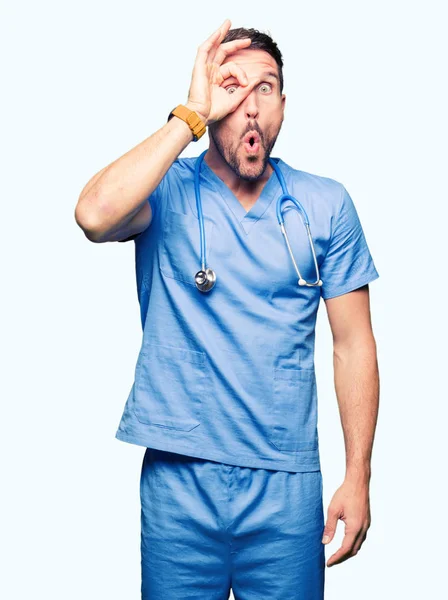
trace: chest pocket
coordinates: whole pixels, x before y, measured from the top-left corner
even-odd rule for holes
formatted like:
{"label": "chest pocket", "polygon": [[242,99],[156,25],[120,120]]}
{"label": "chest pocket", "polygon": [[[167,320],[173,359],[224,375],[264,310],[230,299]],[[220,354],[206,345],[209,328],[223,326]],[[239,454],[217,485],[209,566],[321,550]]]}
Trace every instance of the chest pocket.
{"label": "chest pocket", "polygon": [[[160,257],[160,269],[165,276],[182,281],[195,287],[194,275],[201,269],[200,240],[200,227],[199,220],[193,215],[186,215],[167,208],[163,227]],[[206,249],[206,263],[207,267],[212,245],[214,223],[204,216],[204,222]]]}

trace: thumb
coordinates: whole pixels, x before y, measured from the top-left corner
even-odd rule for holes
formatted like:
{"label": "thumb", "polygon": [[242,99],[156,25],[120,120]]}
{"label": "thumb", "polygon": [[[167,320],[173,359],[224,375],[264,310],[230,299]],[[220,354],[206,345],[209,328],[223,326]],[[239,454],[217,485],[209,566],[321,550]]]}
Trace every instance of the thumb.
{"label": "thumb", "polygon": [[333,539],[336,532],[338,521],[338,515],[337,511],[331,510],[331,507],[329,507],[327,515],[327,520],[326,524],[324,528],[322,542],[323,544],[327,544]]}
{"label": "thumb", "polygon": [[235,111],[238,107],[245,99],[251,92],[257,84],[257,79],[244,86],[239,86],[234,93],[229,96],[230,100],[229,107],[229,112]]}

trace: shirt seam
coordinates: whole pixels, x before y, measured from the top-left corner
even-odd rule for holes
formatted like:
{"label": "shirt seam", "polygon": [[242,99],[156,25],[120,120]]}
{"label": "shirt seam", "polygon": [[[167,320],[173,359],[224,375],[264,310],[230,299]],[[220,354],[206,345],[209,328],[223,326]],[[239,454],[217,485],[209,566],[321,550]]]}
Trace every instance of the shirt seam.
{"label": "shirt seam", "polygon": [[341,216],[343,204],[345,188],[343,184],[339,184],[341,188],[341,199],[339,207],[334,221],[334,225],[333,222],[330,227],[330,237],[328,245],[327,250],[321,262],[321,266],[323,264],[330,250],[333,240],[334,236],[334,232],[336,228],[339,223]]}
{"label": "shirt seam", "polygon": [[364,282],[369,283],[380,277],[377,271],[363,277],[360,277],[352,281],[351,283],[344,286],[334,287],[329,290],[324,294],[322,296],[324,300],[330,298],[336,291],[338,296],[346,290],[350,290],[354,286],[358,287],[359,282]]}

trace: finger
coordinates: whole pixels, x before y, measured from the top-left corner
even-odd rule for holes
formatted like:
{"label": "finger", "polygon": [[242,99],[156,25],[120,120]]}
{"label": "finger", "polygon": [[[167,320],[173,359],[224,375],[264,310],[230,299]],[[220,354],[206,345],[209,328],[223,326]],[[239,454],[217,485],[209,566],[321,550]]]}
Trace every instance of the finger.
{"label": "finger", "polygon": [[258,79],[251,81],[248,85],[244,86],[238,86],[235,92],[229,95],[229,108],[228,113],[234,112],[250,93],[257,84],[259,80]]}
{"label": "finger", "polygon": [[353,548],[353,553],[354,555],[357,554],[365,540],[367,536],[367,532],[364,532],[363,535],[361,535],[358,537],[356,542]]}
{"label": "finger", "polygon": [[223,43],[222,43],[209,53],[209,62],[213,62],[220,65],[228,55],[241,49],[246,48],[251,45],[252,41],[250,38],[243,38]]}
{"label": "finger", "polygon": [[217,31],[205,43],[198,47],[196,58],[193,68],[192,76],[193,80],[197,77],[206,78],[207,76],[207,61],[210,44],[212,44],[215,39],[218,39],[219,31]]}
{"label": "finger", "polygon": [[342,547],[335,553],[331,556],[327,562],[327,567],[331,567],[337,564],[339,564],[343,562],[348,559],[351,555],[351,548],[348,548],[344,546],[340,546]]}
{"label": "finger", "polygon": [[234,63],[230,61],[220,66],[219,71],[224,81],[230,77],[234,77],[238,81],[240,85],[244,85],[244,86],[248,84],[248,80],[246,72],[239,66]]}
{"label": "finger", "polygon": [[346,560],[354,554],[352,554],[359,532],[357,534],[346,534],[343,539],[341,546],[338,551],[331,556],[327,562],[327,566],[329,567],[342,562]]}
{"label": "finger", "polygon": [[219,38],[220,34],[220,30],[217,30],[211,37],[198,47],[196,58],[193,68],[193,78],[196,76],[207,76],[207,64],[208,54],[214,42]]}
{"label": "finger", "polygon": [[215,45],[219,45],[221,39],[223,39],[222,34],[222,26],[221,26],[204,42],[198,47],[195,64],[194,65],[194,71],[199,71],[203,74],[207,73],[206,72],[206,66],[208,59],[209,54],[212,49]]}
{"label": "finger", "polygon": [[199,46],[198,50],[206,51],[208,52],[216,42],[217,39],[219,38],[223,39],[225,36],[230,26],[230,20],[226,19],[216,31],[206,40]]}
{"label": "finger", "polygon": [[230,27],[230,20],[226,19],[220,27],[204,42],[199,46],[198,51],[198,55],[207,60],[210,52],[213,52],[213,56],[215,54],[216,50],[221,43],[228,31]]}
{"label": "finger", "polygon": [[231,23],[229,19],[226,19],[220,27],[204,42],[198,47],[196,59],[193,70],[193,74],[196,75],[207,76],[207,64],[209,62],[209,55],[211,51],[214,55],[222,40],[226,35]]}
{"label": "finger", "polygon": [[338,511],[334,511],[329,508],[327,514],[327,519],[325,527],[323,532],[322,543],[327,544],[332,540],[335,534],[340,514]]}

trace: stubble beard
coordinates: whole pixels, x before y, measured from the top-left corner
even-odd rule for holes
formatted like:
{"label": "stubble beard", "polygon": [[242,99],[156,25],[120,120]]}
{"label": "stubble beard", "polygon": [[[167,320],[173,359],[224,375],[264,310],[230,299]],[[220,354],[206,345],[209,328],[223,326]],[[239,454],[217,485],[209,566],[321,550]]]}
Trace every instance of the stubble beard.
{"label": "stubble beard", "polygon": [[258,155],[247,155],[247,161],[251,164],[255,164],[259,163],[259,167],[255,172],[249,173],[243,170],[242,161],[237,154],[241,147],[241,139],[235,150],[229,146],[225,146],[217,136],[215,136],[211,128],[209,128],[209,133],[221,157],[224,161],[235,174],[242,179],[249,182],[257,181],[262,176],[266,169],[270,156],[272,150],[279,134],[280,130],[269,140],[267,147],[265,144],[265,137],[260,131],[260,145],[262,148],[262,161]]}

